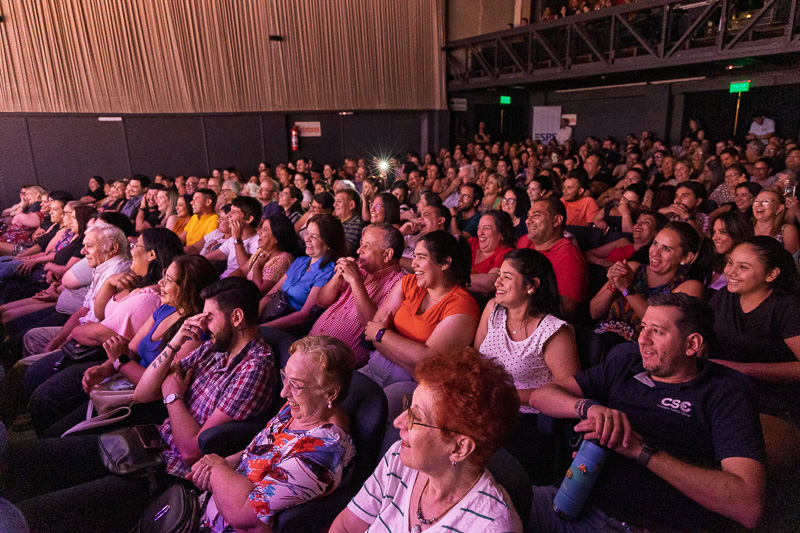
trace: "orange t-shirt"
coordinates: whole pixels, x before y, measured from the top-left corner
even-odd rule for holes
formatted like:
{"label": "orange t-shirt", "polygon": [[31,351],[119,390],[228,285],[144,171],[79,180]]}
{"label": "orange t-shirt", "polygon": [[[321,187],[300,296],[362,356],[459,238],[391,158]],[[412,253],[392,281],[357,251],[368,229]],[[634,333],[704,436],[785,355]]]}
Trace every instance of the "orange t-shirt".
{"label": "orange t-shirt", "polygon": [[594,218],[597,213],[600,209],[594,199],[590,197],[583,197],[576,201],[572,202],[561,202],[566,206],[567,216],[566,225],[570,225],[587,226]]}
{"label": "orange t-shirt", "polygon": [[423,313],[416,314],[428,290],[417,286],[415,274],[408,274],[401,280],[404,299],[394,318],[395,331],[405,337],[424,344],[440,322],[449,316],[459,314],[466,314],[474,318],[476,322],[480,319],[480,310],[476,301],[463,287],[456,286],[444,297]]}

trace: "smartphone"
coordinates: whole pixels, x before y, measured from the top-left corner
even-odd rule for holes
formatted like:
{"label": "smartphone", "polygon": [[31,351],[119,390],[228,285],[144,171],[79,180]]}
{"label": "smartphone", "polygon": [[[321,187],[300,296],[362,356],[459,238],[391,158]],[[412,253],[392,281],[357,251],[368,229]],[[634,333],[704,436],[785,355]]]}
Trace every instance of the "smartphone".
{"label": "smartphone", "polygon": [[787,197],[793,197],[795,196],[796,186],[787,186],[786,188],[785,186],[784,196]]}
{"label": "smartphone", "polygon": [[159,449],[165,447],[166,445],[155,424],[146,424],[144,425],[139,425],[134,427],[134,430],[142,443],[145,449]]}

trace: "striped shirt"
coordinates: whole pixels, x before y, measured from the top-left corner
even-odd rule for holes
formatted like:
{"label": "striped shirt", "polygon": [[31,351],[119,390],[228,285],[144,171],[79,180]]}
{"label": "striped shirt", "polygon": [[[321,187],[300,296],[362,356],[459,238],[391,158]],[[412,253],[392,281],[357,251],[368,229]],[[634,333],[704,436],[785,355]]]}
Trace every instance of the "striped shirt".
{"label": "striped shirt", "polygon": [[[406,467],[401,463],[399,455],[400,441],[392,445],[374,472],[348,506],[349,510],[362,520],[370,524],[366,532],[409,532],[409,514],[416,511],[416,501],[411,504],[410,500],[418,471]],[[485,471],[478,482],[463,499],[426,531],[430,533],[461,532],[517,533],[522,532],[522,524],[507,493],[494,479],[489,471]]]}

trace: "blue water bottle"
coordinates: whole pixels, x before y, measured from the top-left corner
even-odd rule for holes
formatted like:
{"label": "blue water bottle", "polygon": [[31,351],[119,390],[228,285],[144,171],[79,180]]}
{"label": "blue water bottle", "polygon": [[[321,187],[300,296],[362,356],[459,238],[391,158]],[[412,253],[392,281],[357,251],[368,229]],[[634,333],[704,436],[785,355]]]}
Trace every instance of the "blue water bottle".
{"label": "blue water bottle", "polygon": [[584,440],[581,445],[559,488],[553,502],[554,510],[559,516],[571,521],[577,517],[584,505],[597,479],[599,472],[607,457],[609,450],[599,445],[594,441]]}

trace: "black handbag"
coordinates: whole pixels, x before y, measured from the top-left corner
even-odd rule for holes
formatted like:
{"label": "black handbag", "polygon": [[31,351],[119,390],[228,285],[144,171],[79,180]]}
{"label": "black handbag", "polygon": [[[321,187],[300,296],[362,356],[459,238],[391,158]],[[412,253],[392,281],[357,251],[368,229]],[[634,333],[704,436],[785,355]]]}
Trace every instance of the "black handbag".
{"label": "black handbag", "polygon": [[277,290],[276,292],[266,295],[267,303],[265,308],[261,314],[260,321],[262,323],[280,318],[294,311],[290,305],[285,291],[281,290]]}
{"label": "black handbag", "polygon": [[73,340],[70,340],[62,345],[61,350],[65,356],[74,361],[80,361],[88,359],[97,358],[101,355],[105,355],[105,352],[102,346],[90,346],[82,345]]}
{"label": "black handbag", "polygon": [[203,512],[204,505],[200,503],[197,493],[178,483],[171,486],[150,504],[141,516],[136,532],[141,533],[193,533],[199,531],[199,525]]}
{"label": "black handbag", "polygon": [[164,466],[164,461],[160,452],[166,445],[161,438],[156,426],[152,424],[145,424],[121,429],[116,431],[101,435],[99,439],[99,450],[102,462],[110,472],[117,475],[135,477],[147,477],[150,483],[151,492],[155,491],[158,486],[157,474]]}

